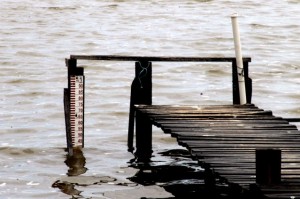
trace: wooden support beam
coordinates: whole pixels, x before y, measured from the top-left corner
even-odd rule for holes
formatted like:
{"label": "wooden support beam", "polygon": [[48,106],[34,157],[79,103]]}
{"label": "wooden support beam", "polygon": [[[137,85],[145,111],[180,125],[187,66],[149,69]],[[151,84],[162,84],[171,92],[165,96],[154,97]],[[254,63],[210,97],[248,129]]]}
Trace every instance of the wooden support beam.
{"label": "wooden support beam", "polygon": [[[70,59],[87,60],[96,60],[117,61],[126,61],[151,62],[157,61],[158,62],[231,62],[235,60],[237,58],[233,57],[165,57],[159,56],[161,57],[147,56],[131,56],[111,55],[72,55],[71,54]],[[242,61],[251,62],[251,58],[249,57],[244,57]]]}
{"label": "wooden support beam", "polygon": [[233,102],[234,106],[236,104],[240,104],[239,89],[238,80],[237,67],[236,60],[233,60],[232,63],[232,88]]}
{"label": "wooden support beam", "polygon": [[282,118],[285,120],[289,122],[296,122],[296,123],[300,122],[300,118]]}
{"label": "wooden support beam", "polygon": [[[232,84],[233,104],[240,104],[239,87],[237,69],[237,65],[235,60],[233,60],[232,63]],[[249,66],[248,62],[250,61],[244,59],[243,61],[244,71],[243,70],[245,80],[246,96],[247,104],[251,104],[252,94],[252,80],[253,79],[249,78]]]}
{"label": "wooden support beam", "polygon": [[[135,104],[141,104],[152,105],[152,63],[147,61],[144,62],[135,62],[135,77],[132,83],[131,90],[130,107],[129,116],[128,139],[128,151],[133,152],[134,148],[133,146],[134,130]],[[150,152],[152,147],[152,124],[147,121],[143,121],[146,119],[142,116],[144,115],[140,116],[136,115],[136,142],[137,150],[136,154],[139,159],[144,159],[143,154],[145,152],[147,157],[149,152],[151,157],[151,153]]]}
{"label": "wooden support beam", "polygon": [[247,104],[251,104],[252,98],[252,80],[249,76],[249,62],[244,60],[243,63],[244,68],[245,82],[246,92]]}
{"label": "wooden support beam", "polygon": [[137,111],[136,114],[136,145],[137,151],[136,149],[135,155],[138,161],[144,162],[148,162],[150,159],[153,151],[152,150],[152,124],[148,117],[144,114],[139,111]]}
{"label": "wooden support beam", "polygon": [[70,115],[70,92],[68,88],[65,88],[64,91],[64,107],[65,119],[66,135],[66,139],[67,147],[69,154],[72,154],[72,150],[71,152],[72,146],[71,132]]}
{"label": "wooden support beam", "polygon": [[277,149],[257,149],[256,152],[256,182],[261,185],[275,185],[280,183],[281,181],[281,150]]}

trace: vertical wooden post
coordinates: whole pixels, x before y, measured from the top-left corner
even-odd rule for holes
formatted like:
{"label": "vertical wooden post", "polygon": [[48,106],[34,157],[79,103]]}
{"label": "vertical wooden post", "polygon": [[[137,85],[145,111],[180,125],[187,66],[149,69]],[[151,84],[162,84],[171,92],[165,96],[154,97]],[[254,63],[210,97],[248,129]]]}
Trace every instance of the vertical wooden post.
{"label": "vertical wooden post", "polygon": [[68,88],[65,88],[64,91],[64,106],[65,118],[66,134],[67,149],[69,150],[69,154],[72,154],[72,151],[70,151],[72,147],[71,136],[71,132],[70,115],[70,92]]}
{"label": "vertical wooden post", "polygon": [[152,153],[152,125],[149,119],[142,113],[138,111],[136,111],[136,145],[137,151],[136,149],[135,156],[136,156],[138,161],[142,161],[146,162],[150,160]]}
{"label": "vertical wooden post", "polygon": [[240,104],[239,89],[238,79],[237,68],[236,60],[233,60],[232,63],[232,88],[233,100],[233,104]]}
{"label": "vertical wooden post", "polygon": [[272,185],[279,184],[281,181],[281,150],[277,149],[257,149],[256,152],[256,182],[261,185]]}
{"label": "vertical wooden post", "polygon": [[[139,159],[143,159],[147,156],[151,157],[148,153],[152,152],[152,127],[151,123],[145,122],[143,120],[144,118],[139,116],[141,115],[135,115],[134,105],[138,104],[142,104],[151,105],[152,103],[152,63],[147,61],[140,61],[135,63],[135,77],[132,83],[131,90],[130,107],[129,116],[128,139],[128,151],[133,152],[134,148],[133,149],[134,129],[134,117],[136,116],[136,142],[137,150],[135,154]],[[141,144],[145,141],[149,143]],[[149,149],[150,146],[150,151]]]}
{"label": "vertical wooden post", "polygon": [[68,89],[65,89],[65,109],[66,123],[67,145],[68,149],[72,154],[72,148],[78,148],[76,147],[83,148],[84,146],[84,69],[77,67],[77,59],[66,59],[66,64],[68,68]]}
{"label": "vertical wooden post", "polygon": [[246,95],[247,104],[251,104],[252,96],[252,80],[249,76],[249,62],[247,61],[243,61],[244,71],[245,79]]}
{"label": "vertical wooden post", "polygon": [[[232,63],[232,84],[233,100],[233,104],[240,104],[239,87],[238,79],[237,68],[236,60],[233,60]],[[243,70],[245,80],[246,94],[246,96],[247,104],[251,104],[252,94],[252,80],[253,79],[249,78],[249,66],[248,61],[243,61],[244,71]]]}

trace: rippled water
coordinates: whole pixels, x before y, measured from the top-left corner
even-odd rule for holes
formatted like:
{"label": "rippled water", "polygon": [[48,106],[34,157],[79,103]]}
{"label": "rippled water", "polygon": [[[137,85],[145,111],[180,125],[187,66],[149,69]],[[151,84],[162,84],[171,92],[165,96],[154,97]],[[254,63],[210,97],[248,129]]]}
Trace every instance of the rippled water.
{"label": "rippled water", "polygon": [[[60,181],[71,181],[67,176],[69,167],[66,163],[64,114],[63,113],[63,88],[67,86],[67,71],[63,60],[71,54],[98,54],[164,56],[234,56],[230,17],[233,12],[239,13],[239,18],[243,55],[253,57],[250,66],[250,75],[253,80],[253,103],[264,109],[272,109],[275,114],[287,117],[300,117],[300,95],[299,61],[300,51],[300,0],[245,1],[229,0],[201,0],[171,1],[153,0],[149,1],[123,0],[106,1],[98,0],[81,1],[35,0],[2,0],[0,6],[1,29],[0,34],[0,88],[1,92],[0,103],[1,110],[0,117],[0,198],[69,198],[71,196],[58,189]],[[128,122],[129,90],[134,73],[134,63],[80,61],[79,65],[86,67],[86,118],[84,160],[87,170],[79,181],[93,180],[88,186],[76,185],[83,198],[105,198],[113,195],[111,191],[134,189],[127,178],[135,174],[135,170],[127,167],[127,163],[133,156],[126,152],[126,134]],[[154,63],[153,68],[153,104],[231,104],[231,68],[229,64],[165,63]],[[159,151],[168,148],[173,148],[178,144],[155,129],[154,150]]]}

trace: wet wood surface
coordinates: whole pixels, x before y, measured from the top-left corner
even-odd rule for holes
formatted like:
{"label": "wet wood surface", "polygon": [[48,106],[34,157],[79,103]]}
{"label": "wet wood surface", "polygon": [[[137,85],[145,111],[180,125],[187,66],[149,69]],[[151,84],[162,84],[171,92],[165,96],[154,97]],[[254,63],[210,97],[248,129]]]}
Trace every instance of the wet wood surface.
{"label": "wet wood surface", "polygon": [[274,186],[259,186],[265,195],[271,198],[287,198],[300,196],[300,133],[295,125],[291,124],[282,118],[274,116],[271,111],[267,111],[259,108],[253,105],[229,105],[207,106],[177,106],[155,105],[136,105],[136,110],[146,115],[153,124],[159,127],[165,132],[176,138],[179,144],[187,148],[200,165],[211,170],[229,183],[239,184],[242,188],[249,189],[250,184],[256,184],[255,155],[256,149],[280,149],[282,154],[281,173],[281,184]]}

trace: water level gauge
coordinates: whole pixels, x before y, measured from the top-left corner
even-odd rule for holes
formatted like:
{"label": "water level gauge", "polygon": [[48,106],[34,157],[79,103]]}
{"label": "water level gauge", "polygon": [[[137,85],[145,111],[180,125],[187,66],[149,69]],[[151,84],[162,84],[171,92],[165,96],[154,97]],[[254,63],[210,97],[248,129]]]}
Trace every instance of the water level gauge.
{"label": "water level gauge", "polygon": [[70,130],[72,143],[72,147],[83,147],[83,141],[84,121],[84,76],[82,75],[71,75],[70,78],[70,124],[71,128]]}

